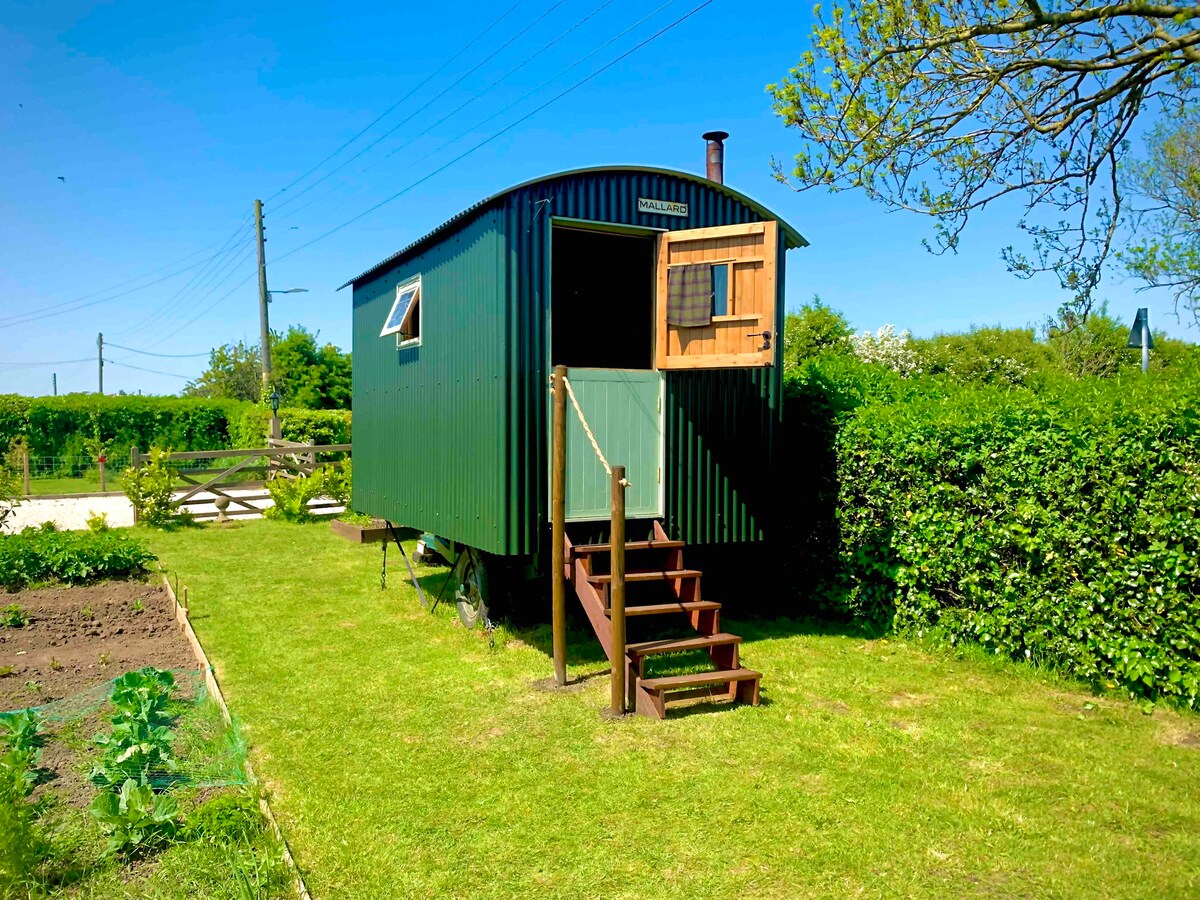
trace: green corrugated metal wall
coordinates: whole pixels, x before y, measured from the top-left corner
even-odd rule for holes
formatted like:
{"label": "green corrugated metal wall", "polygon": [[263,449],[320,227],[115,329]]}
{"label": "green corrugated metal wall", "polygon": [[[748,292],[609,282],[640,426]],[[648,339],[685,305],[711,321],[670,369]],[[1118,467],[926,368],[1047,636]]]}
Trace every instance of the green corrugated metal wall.
{"label": "green corrugated metal wall", "polygon": [[[615,170],[551,177],[502,194],[384,274],[354,286],[355,506],[363,511],[437,533],[492,552],[520,555],[543,550],[547,532],[549,242],[552,216],[669,229],[695,228],[762,221],[759,212],[710,185],[658,172]],[[781,417],[781,351],[777,342],[775,368],[666,373],[666,528],[675,536],[695,542],[762,540],[774,514],[772,476]],[[397,282],[419,270],[427,280],[422,365],[405,368],[403,352],[382,348],[378,332]],[[638,196],[689,204],[689,218],[637,213]],[[782,229],[777,282],[778,336],[782,340],[784,266]],[[453,435],[434,446],[433,433]],[[597,338],[614,339],[618,329]]]}
{"label": "green corrugated metal wall", "polygon": [[[491,552],[505,552],[509,546],[506,465],[511,449],[507,440],[506,390],[509,376],[504,241],[497,227],[498,213],[490,210],[414,259],[353,290],[353,386],[355,405],[353,508],[408,526],[448,536]],[[394,297],[396,284],[420,272],[422,279],[422,341],[421,346],[397,351],[393,337],[378,337]]]}

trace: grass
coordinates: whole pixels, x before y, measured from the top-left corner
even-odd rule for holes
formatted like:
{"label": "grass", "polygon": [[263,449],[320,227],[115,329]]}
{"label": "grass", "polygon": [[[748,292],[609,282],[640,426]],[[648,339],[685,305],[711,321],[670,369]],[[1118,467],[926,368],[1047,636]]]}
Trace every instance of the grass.
{"label": "grass", "polygon": [[[586,676],[579,688],[557,693],[538,686],[550,672],[546,628],[498,635],[495,648],[445,615],[424,613],[393,549],[389,589],[379,590],[379,549],[342,542],[322,523],[301,526],[265,521],[152,535],[153,548],[190,589],[194,622],[236,714],[243,720],[259,773],[315,897],[793,897],[820,895],[1139,897],[1185,896],[1200,893],[1200,719],[1163,709],[1148,715],[1124,700],[1097,696],[1024,666],[1000,662],[976,652],[932,653],[905,641],[818,632],[794,621],[729,621],[726,629],[746,636],[742,660],[765,674],[762,707],[686,712],[662,723],[638,717],[611,724],[598,714],[608,701],[607,667],[590,634],[572,633],[572,675]],[[423,569],[427,593],[441,584],[438,571]]]}

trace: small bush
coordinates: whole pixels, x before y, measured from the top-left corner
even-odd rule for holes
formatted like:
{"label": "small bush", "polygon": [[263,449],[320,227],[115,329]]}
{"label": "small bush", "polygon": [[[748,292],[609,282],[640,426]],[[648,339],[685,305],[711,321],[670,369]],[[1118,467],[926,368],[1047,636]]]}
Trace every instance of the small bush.
{"label": "small bush", "polygon": [[91,512],[86,519],[86,524],[90,532],[106,532],[110,530],[111,526],[105,513],[99,513]]}
{"label": "small bush", "polygon": [[324,495],[325,490],[323,470],[318,469],[313,475],[305,477],[288,478],[276,478],[267,482],[267,490],[274,504],[263,513],[266,517],[280,519],[291,522],[307,522],[314,518],[308,507],[308,502]]}
{"label": "small bush", "polygon": [[119,532],[61,532],[44,529],[25,529],[21,534],[0,536],[0,585],[10,590],[16,590],[29,584],[53,581],[76,584],[107,578],[126,577],[143,573],[155,557],[143,543]]}
{"label": "small bush", "polygon": [[352,481],[352,463],[350,457],[326,467],[323,471],[325,494],[341,506],[348,506],[350,502]]}
{"label": "small bush", "polygon": [[123,479],[124,490],[134,508],[137,521],[151,525],[161,525],[169,523],[177,513],[178,507],[172,500],[177,472],[169,463],[170,449],[155,448],[151,450],[141,466],[126,469]]}
{"label": "small bush", "polygon": [[41,750],[35,750],[32,754],[11,750],[0,753],[0,897],[25,896],[25,891],[33,882],[40,849],[36,826],[37,805],[28,800],[38,779],[34,770]]}
{"label": "small bush", "polygon": [[22,501],[23,495],[23,483],[22,478],[16,471],[0,462],[0,528],[2,528]]}

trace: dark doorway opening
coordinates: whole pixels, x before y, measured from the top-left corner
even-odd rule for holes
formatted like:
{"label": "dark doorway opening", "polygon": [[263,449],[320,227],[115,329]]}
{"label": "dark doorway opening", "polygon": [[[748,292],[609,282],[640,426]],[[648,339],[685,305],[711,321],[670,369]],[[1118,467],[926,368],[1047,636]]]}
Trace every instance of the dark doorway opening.
{"label": "dark doorway opening", "polygon": [[551,364],[582,368],[653,369],[653,288],[655,271],[654,238],[555,226],[552,236],[551,319]]}

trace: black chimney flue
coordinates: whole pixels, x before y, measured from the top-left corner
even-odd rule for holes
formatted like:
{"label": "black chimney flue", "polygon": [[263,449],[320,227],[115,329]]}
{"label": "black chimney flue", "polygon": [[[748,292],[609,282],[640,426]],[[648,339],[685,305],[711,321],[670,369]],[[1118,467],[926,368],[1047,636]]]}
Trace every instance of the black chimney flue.
{"label": "black chimney flue", "polygon": [[724,183],[724,141],[729,137],[728,133],[721,131],[710,131],[701,136],[707,141],[706,154],[706,177],[711,181],[718,183]]}

